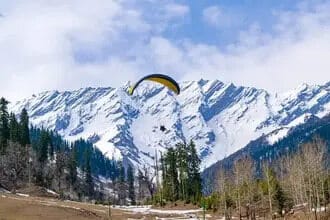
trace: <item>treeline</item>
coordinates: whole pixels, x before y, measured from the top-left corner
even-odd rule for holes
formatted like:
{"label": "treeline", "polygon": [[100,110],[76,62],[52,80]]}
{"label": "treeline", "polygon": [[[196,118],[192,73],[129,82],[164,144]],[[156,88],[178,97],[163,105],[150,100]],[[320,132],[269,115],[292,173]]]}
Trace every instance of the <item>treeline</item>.
{"label": "treeline", "polygon": [[122,161],[110,160],[99,150],[90,143],[82,139],[71,142],[66,141],[57,133],[51,130],[40,128],[30,125],[27,111],[23,109],[19,115],[8,112],[8,101],[1,97],[0,102],[0,187],[13,191],[36,186],[55,191],[62,197],[79,200],[89,200],[93,199],[123,205],[132,204],[157,203],[162,205],[167,202],[174,202],[179,200],[195,204],[199,203],[202,196],[202,189],[200,173],[200,160],[196,151],[195,145],[192,141],[188,144],[184,143],[177,144],[175,148],[171,148],[156,161],[155,173],[146,167],[135,171],[129,162],[124,165]]}
{"label": "treeline", "polygon": [[[74,199],[87,199],[108,200],[107,191],[105,187],[110,187],[115,188],[114,185],[123,184],[128,185],[128,181],[126,177],[125,170],[122,163],[109,159],[90,143],[81,139],[70,143],[62,139],[60,135],[53,131],[41,128],[37,128],[29,125],[29,117],[27,111],[23,108],[18,118],[12,113],[8,113],[8,101],[2,97],[0,100],[0,186],[10,190],[14,192],[18,189],[34,186],[38,186],[53,190],[57,192],[62,196]],[[111,185],[105,186],[103,182],[98,180],[100,176],[111,180]]]}
{"label": "treeline", "polygon": [[[167,152],[163,155],[161,155],[160,162],[160,168],[156,167],[156,173],[158,185],[159,185],[155,202],[163,206],[167,202],[185,201],[183,202],[187,203],[199,204],[202,195],[202,187],[200,173],[200,164],[201,162],[196,151],[195,143],[192,140],[189,144],[183,143],[178,143],[175,148],[169,148]],[[158,181],[159,172],[161,175],[161,181]]]}
{"label": "treeline", "polygon": [[228,167],[219,169],[216,181],[215,191],[203,201],[207,209],[222,213],[226,219],[232,219],[234,215],[238,219],[256,219],[258,216],[267,219],[271,219],[285,215],[299,210],[309,218],[313,217],[317,219],[327,211],[326,208],[330,201],[330,177],[329,168],[327,164],[329,160],[327,144],[318,138],[314,138],[311,142],[301,145],[298,151],[282,156],[275,161],[266,160],[262,162],[261,175],[256,172],[256,166],[254,161],[248,156],[244,156],[234,161],[234,165],[228,169]]}

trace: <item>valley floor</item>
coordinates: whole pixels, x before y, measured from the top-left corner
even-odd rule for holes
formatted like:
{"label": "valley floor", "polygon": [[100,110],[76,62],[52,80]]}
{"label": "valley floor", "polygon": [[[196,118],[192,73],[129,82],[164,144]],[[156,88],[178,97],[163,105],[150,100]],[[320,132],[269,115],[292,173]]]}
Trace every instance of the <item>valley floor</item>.
{"label": "valley floor", "polygon": [[[68,201],[62,201],[54,198],[50,198],[29,196],[25,194],[0,193],[0,220],[70,220],[135,220],[139,219],[148,220],[180,220],[185,219],[196,220],[203,219],[202,210],[198,209],[189,209],[192,207],[181,207],[158,209],[149,206],[111,207],[111,218],[109,218],[109,207],[102,205],[95,205],[87,203]],[[207,213],[205,219],[210,220],[223,220],[224,218],[213,213]],[[292,220],[303,220],[308,218],[301,213],[296,213],[296,214],[286,218]],[[321,219],[329,219],[330,213],[326,213]],[[312,215],[309,219],[313,219]],[[233,219],[238,219],[237,217]]]}
{"label": "valley floor", "polygon": [[[57,199],[51,198],[34,197],[23,194],[15,195],[7,193],[0,193],[0,220],[56,220],[60,219],[77,220],[96,220],[109,219],[109,210],[108,206],[98,205],[69,201],[61,201]],[[191,210],[180,210],[158,209],[154,209],[149,206],[142,207],[117,207],[111,208],[111,212],[112,220],[141,219],[149,220],[154,219],[170,220],[181,219],[202,219],[201,210],[197,209]]]}

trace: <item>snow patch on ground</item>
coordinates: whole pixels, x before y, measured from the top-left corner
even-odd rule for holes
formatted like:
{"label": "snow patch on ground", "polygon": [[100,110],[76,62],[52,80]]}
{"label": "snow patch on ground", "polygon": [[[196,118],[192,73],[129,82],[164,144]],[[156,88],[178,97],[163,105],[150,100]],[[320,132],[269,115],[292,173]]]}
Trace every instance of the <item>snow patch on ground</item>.
{"label": "snow patch on ground", "polygon": [[46,189],[47,192],[53,195],[54,195],[58,196],[59,194],[49,189]]}
{"label": "snow patch on ground", "polygon": [[164,214],[175,214],[180,215],[187,214],[198,213],[202,211],[202,209],[181,210],[166,210],[154,209],[150,207],[152,206],[122,206],[118,207],[114,207],[114,209],[122,210],[123,211],[130,211],[136,213],[140,213],[147,214],[151,213]]}
{"label": "snow patch on ground", "polygon": [[23,197],[29,197],[29,195],[28,194],[16,193],[16,195]]}
{"label": "snow patch on ground", "polygon": [[[316,207],[316,212],[323,212],[327,209],[324,207],[318,207],[317,209]],[[315,208],[312,208],[312,211],[315,212]]]}

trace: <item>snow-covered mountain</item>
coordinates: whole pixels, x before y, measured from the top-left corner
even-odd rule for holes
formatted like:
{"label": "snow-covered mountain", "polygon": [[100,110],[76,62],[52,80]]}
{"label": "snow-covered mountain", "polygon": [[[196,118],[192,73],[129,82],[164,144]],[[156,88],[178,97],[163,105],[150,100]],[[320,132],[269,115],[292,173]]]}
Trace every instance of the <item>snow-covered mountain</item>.
{"label": "snow-covered mountain", "polygon": [[[217,80],[201,80],[180,83],[182,92],[178,97],[165,88],[153,83],[144,83],[138,89],[136,95],[130,97],[127,93],[127,85],[120,88],[87,88],[66,92],[50,91],[41,93],[27,98],[12,105],[11,110],[17,113],[24,107],[28,110],[33,124],[55,130],[69,140],[73,140],[81,137],[90,140],[108,156],[117,158],[124,157],[129,159],[134,165],[141,166],[152,163],[155,152],[162,151],[178,142],[193,139],[196,143],[203,162],[203,167],[206,167],[243,147],[252,140],[276,130],[282,131],[278,135],[274,135],[268,140],[274,142],[277,138],[285,136],[285,131],[289,128],[303,122],[305,118],[313,115],[321,117],[330,112],[330,84],[309,86],[305,84],[294,90],[281,94],[272,94],[264,90],[227,84]],[[161,125],[165,127],[165,131],[160,130]]]}

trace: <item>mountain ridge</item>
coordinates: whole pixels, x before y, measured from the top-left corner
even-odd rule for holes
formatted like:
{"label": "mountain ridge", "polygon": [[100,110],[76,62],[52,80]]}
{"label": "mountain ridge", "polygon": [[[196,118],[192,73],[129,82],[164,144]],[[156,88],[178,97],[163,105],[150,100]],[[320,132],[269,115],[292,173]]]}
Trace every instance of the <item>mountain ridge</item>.
{"label": "mountain ridge", "polygon": [[[203,161],[204,168],[238,150],[263,134],[285,127],[291,127],[300,123],[301,118],[309,114],[321,117],[330,111],[330,82],[320,85],[303,85],[286,93],[272,94],[265,90],[252,87],[237,86],[232,83],[226,84],[218,80],[206,80],[202,79],[197,81],[187,81],[180,83],[181,89],[181,94],[177,96],[157,84],[145,83],[138,88],[136,95],[131,97],[126,94],[127,84],[119,88],[105,87],[90,87],[69,91],[59,91],[55,90],[38,93],[11,105],[10,109],[17,113],[24,107],[28,110],[33,124],[55,130],[68,140],[80,138],[84,138],[91,141],[104,153],[111,157],[119,158],[127,157],[135,166],[152,165],[155,152],[164,151],[177,142],[192,139],[196,141],[199,153]],[[163,125],[166,129],[163,133],[158,129]]]}

